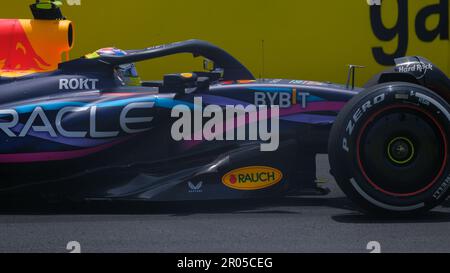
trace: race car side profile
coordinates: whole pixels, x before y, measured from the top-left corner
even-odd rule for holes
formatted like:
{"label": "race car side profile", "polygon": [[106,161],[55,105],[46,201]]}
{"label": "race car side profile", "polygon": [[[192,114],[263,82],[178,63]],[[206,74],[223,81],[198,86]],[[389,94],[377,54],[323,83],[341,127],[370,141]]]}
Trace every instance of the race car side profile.
{"label": "race car side profile", "polygon": [[[32,20],[0,19],[0,195],[4,198],[23,198],[44,197],[48,199],[93,200],[175,201],[277,197],[292,195],[327,194],[326,190],[317,186],[315,174],[316,154],[329,153],[332,174],[345,194],[365,212],[398,215],[425,212],[441,204],[449,195],[450,173],[448,161],[450,125],[450,80],[440,69],[421,56],[396,59],[396,66],[376,75],[363,87],[353,87],[350,76],[348,85],[300,80],[258,79],[240,62],[222,49],[204,41],[192,40],[133,50],[105,48],[73,60],[61,60],[61,55],[69,52],[73,45],[74,28],[71,22],[64,19],[56,1],[38,1],[31,6],[34,16]],[[142,81],[134,63],[182,53],[205,58],[205,71],[169,74],[159,81]]]}

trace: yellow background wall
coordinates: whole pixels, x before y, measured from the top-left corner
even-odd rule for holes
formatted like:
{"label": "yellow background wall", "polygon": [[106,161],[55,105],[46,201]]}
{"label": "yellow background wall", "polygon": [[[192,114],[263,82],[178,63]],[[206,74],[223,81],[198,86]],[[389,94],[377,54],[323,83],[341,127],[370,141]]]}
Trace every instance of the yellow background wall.
{"label": "yellow background wall", "polygon": [[[125,49],[141,48],[164,43],[194,38],[207,40],[225,49],[242,61],[256,76],[262,76],[262,39],[265,45],[265,65],[264,78],[289,78],[315,80],[327,80],[342,83],[346,82],[347,64],[360,64],[368,67],[358,72],[357,84],[362,84],[374,74],[385,68],[375,62],[371,47],[382,46],[386,52],[393,52],[397,46],[397,39],[386,42],[379,41],[373,33],[370,25],[369,6],[365,0],[210,0],[128,0],[124,1],[110,0],[80,0],[82,6],[69,6],[65,3],[63,10],[65,15],[75,22],[76,30],[75,48],[72,53],[72,57],[80,56],[102,47],[113,46]],[[421,42],[415,33],[414,20],[419,10],[430,4],[436,4],[440,0],[409,0],[409,44],[407,55],[421,55],[427,57],[443,70],[449,73],[449,41],[437,39],[432,42]],[[156,79],[165,73],[190,71],[201,68],[201,60],[193,61],[191,56],[180,56],[157,60],[138,65],[143,78]],[[10,1],[0,9],[0,18],[29,18],[30,14],[27,5],[33,2],[29,0]],[[386,27],[394,26],[397,20],[398,9],[396,0],[384,0],[382,6],[382,19]],[[431,16],[427,23],[429,30],[437,25],[439,16]]]}

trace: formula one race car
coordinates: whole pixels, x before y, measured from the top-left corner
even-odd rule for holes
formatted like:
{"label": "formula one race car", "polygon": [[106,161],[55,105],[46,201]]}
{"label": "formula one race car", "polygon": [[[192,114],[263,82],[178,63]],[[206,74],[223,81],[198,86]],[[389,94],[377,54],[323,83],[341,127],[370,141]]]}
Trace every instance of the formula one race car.
{"label": "formula one race car", "polygon": [[[297,80],[255,79],[250,71],[225,51],[204,41],[192,40],[136,50],[125,51],[115,48],[105,48],[77,59],[62,61],[61,56],[72,48],[74,31],[71,22],[63,18],[57,1],[39,1],[31,6],[35,18],[31,20],[1,19],[0,24],[0,190],[1,198],[38,197],[59,200],[131,200],[154,201],[232,199],[328,193],[315,184],[315,156],[320,153],[329,153],[332,174],[347,196],[366,211],[374,213],[409,214],[426,211],[442,203],[449,193],[450,173],[448,161],[450,126],[450,79],[429,61],[420,57],[407,57],[396,60],[397,66],[376,76],[362,88],[352,86],[352,69],[347,85]],[[162,81],[141,81],[134,63],[179,53],[188,53],[205,58],[205,71],[165,75]]]}

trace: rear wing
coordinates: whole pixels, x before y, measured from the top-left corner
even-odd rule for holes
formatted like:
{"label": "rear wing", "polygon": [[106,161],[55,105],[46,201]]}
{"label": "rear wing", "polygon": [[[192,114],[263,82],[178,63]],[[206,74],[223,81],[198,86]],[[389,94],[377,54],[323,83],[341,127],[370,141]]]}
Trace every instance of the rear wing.
{"label": "rear wing", "polygon": [[255,78],[251,72],[247,68],[231,55],[222,49],[205,41],[197,40],[186,41],[152,47],[140,50],[134,50],[126,51],[128,54],[122,56],[108,55],[100,55],[91,59],[83,58],[63,63],[58,67],[62,70],[79,70],[84,71],[94,69],[99,69],[101,65],[105,68],[110,67],[114,67],[119,65],[133,63],[183,53],[189,53],[196,57],[204,57],[214,62],[214,69],[223,69],[223,80],[254,80]]}

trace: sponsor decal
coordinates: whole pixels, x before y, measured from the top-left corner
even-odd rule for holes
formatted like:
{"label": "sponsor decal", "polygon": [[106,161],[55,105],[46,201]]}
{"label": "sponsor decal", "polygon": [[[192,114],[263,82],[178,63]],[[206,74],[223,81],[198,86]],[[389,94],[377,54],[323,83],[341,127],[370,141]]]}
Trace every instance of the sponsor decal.
{"label": "sponsor decal", "polygon": [[[40,106],[36,106],[26,120],[24,125],[20,124],[21,118],[19,112],[15,109],[10,109],[0,110],[0,133],[3,133],[10,137],[24,137],[28,135],[31,130],[38,133],[47,133],[54,138],[61,136],[69,138],[83,138],[88,136],[92,138],[107,138],[116,137],[121,133],[118,131],[100,131],[97,124],[98,120],[97,116],[98,106],[74,107],[65,107],[57,111],[56,116],[50,113]],[[146,109],[153,108],[155,102],[140,102],[138,103],[131,103],[127,105],[121,110],[120,117],[118,121],[123,132],[130,134],[138,133],[150,130],[150,126],[140,129],[131,128],[133,124],[145,124],[153,122],[153,117],[130,117],[129,113],[136,109]],[[64,118],[72,113],[85,113],[88,124],[86,129],[77,131],[71,130],[68,126],[64,124]]]}
{"label": "sponsor decal", "polygon": [[294,105],[301,105],[302,108],[305,109],[307,108],[309,93],[300,92],[296,89],[293,89],[289,92],[255,92],[254,99],[255,105],[265,105],[272,106],[276,105],[283,109],[292,107]]}
{"label": "sponsor decal", "polygon": [[97,85],[99,81],[99,79],[79,78],[74,78],[70,79],[60,79],[59,82],[59,90],[93,90],[97,89]]}
{"label": "sponsor decal", "polygon": [[224,175],[222,179],[223,184],[228,187],[233,189],[250,191],[264,189],[273,186],[277,184],[282,180],[283,176],[282,172],[279,170],[271,167],[259,166],[251,166],[233,170]]}
{"label": "sponsor decal", "polygon": [[324,82],[313,81],[303,80],[302,80],[293,80],[289,83],[292,84],[306,85],[315,86],[324,86],[328,84]]}
{"label": "sponsor decal", "polygon": [[[356,125],[367,111],[374,106],[384,101],[385,101],[386,96],[384,93],[380,95],[371,100],[367,101],[360,107],[355,111],[353,116],[351,120],[350,119],[348,123],[346,129],[348,136],[351,136],[353,133]],[[348,144],[348,138],[344,136],[342,143],[342,148],[347,152],[351,151],[350,150]]]}
{"label": "sponsor decal", "polygon": [[422,62],[412,62],[408,63],[402,64],[397,67],[397,71],[401,73],[412,73],[418,76],[419,79],[423,78],[429,70],[432,71],[433,69],[433,65],[431,64],[426,64]]}
{"label": "sponsor decal", "polygon": [[444,182],[438,190],[433,194],[433,198],[435,198],[437,200],[441,198],[447,191],[450,186],[450,176],[448,176],[445,180]]}
{"label": "sponsor decal", "polygon": [[192,182],[188,182],[189,193],[202,193],[203,191],[203,181],[202,181],[195,184]]}
{"label": "sponsor decal", "polygon": [[174,43],[172,44],[167,44],[157,45],[146,48],[148,50],[158,50],[166,48],[172,45],[174,45],[178,43]]}

